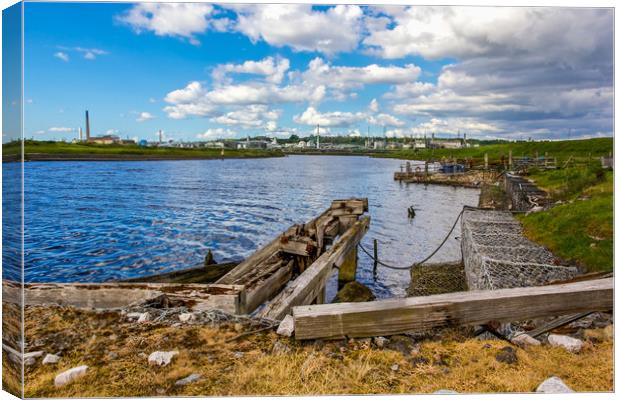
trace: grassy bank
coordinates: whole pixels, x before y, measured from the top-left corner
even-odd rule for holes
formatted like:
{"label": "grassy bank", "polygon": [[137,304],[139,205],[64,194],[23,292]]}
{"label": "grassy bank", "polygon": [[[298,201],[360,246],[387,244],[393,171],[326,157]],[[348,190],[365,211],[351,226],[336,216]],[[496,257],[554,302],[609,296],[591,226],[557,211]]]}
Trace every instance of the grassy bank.
{"label": "grassy bank", "polygon": [[[141,147],[137,145],[108,145],[77,143],[70,143],[47,141],[34,141],[28,140],[23,143],[26,159],[36,159],[36,155],[42,155],[50,157],[67,158],[75,156],[83,156],[95,158],[102,156],[112,156],[121,159],[125,157],[133,159],[142,157],[149,158],[207,159],[222,158],[221,150],[203,148],[195,149],[191,148]],[[281,151],[261,150],[256,149],[240,150],[225,149],[223,158],[244,158],[277,157],[284,155]],[[12,142],[3,145],[3,156],[20,154],[20,142]]]}
{"label": "grassy bank", "polygon": [[[562,349],[546,346],[524,349],[515,349],[518,360],[513,365],[497,361],[496,356],[508,343],[498,340],[477,340],[463,331],[446,330],[440,339],[431,337],[417,341],[406,356],[400,351],[376,348],[362,340],[344,341],[307,341],[302,343],[279,338],[272,332],[260,332],[231,342],[241,329],[233,325],[217,327],[190,325],[175,327],[154,323],[127,322],[117,312],[98,313],[58,307],[26,308],[25,332],[29,351],[60,352],[61,359],[58,364],[42,365],[40,361],[25,368],[25,397],[208,396],[430,393],[440,389],[450,389],[465,393],[498,392],[530,392],[551,375],[558,376],[576,391],[613,391],[613,341],[609,338],[596,342],[587,341],[584,349],[576,355]],[[79,365],[89,365],[86,376],[62,388],[55,388],[53,382],[56,374]],[[146,357],[150,352],[176,350],[180,352],[167,367],[149,366]],[[176,381],[193,373],[201,374],[200,380],[187,386],[175,386]],[[272,347],[278,340],[287,350],[275,353]]]}
{"label": "grassy bank", "polygon": [[613,149],[613,138],[597,138],[595,139],[556,141],[524,142],[493,144],[460,149],[399,150],[373,155],[377,157],[381,157],[411,160],[423,160],[447,158],[471,159],[483,159],[486,152],[491,162],[499,160],[503,157],[507,159],[510,149],[514,157],[535,157],[536,153],[540,156],[544,156],[547,152],[549,157],[556,157],[559,162],[563,162],[571,158],[586,161],[591,157],[607,156]]}
{"label": "grassy bank", "polygon": [[550,171],[534,171],[529,177],[535,181],[538,186],[548,191],[553,199],[562,203],[548,210],[520,217],[525,229],[526,235],[531,239],[546,246],[555,254],[567,260],[575,262],[590,271],[611,271],[613,267],[613,172],[604,171],[599,167],[573,167]]}

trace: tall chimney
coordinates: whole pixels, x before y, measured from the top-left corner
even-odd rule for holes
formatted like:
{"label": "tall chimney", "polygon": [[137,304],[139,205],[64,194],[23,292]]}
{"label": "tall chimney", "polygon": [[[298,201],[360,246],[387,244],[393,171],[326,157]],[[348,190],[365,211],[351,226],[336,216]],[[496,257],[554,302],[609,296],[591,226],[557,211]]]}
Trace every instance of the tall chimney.
{"label": "tall chimney", "polygon": [[319,149],[320,149],[320,127],[318,123],[317,126],[317,133],[316,148]]}
{"label": "tall chimney", "polygon": [[159,133],[159,142],[161,145],[162,141],[162,131],[160,128]]}
{"label": "tall chimney", "polygon": [[86,127],[86,140],[89,141],[90,139],[90,131],[89,118],[89,114],[88,110],[85,111]]}

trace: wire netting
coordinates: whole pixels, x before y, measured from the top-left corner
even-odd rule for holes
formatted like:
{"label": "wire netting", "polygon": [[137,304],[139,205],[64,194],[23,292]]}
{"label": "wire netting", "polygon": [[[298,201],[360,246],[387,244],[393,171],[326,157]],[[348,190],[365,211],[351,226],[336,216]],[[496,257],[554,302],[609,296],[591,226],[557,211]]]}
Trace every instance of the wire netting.
{"label": "wire netting", "polygon": [[542,285],[554,280],[569,279],[577,275],[578,271],[575,267],[561,265],[559,260],[548,250],[524,237],[521,226],[514,218],[510,212],[467,208],[462,215],[462,249],[465,273],[469,289],[488,290],[517,287],[534,286]]}

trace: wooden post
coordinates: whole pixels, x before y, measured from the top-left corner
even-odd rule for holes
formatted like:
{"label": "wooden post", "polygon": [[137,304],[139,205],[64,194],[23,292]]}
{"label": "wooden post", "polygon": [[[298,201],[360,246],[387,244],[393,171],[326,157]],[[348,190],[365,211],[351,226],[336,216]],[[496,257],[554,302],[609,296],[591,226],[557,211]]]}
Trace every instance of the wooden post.
{"label": "wooden post", "polygon": [[510,148],[509,153],[509,158],[508,162],[509,168],[510,169],[512,170],[513,164],[512,151]]}
{"label": "wooden post", "polygon": [[485,153],[484,156],[484,167],[486,171],[488,168],[488,153]]}
{"label": "wooden post", "polygon": [[355,281],[357,265],[357,260],[358,256],[357,251],[357,245],[347,254],[342,265],[340,266],[338,276],[338,286],[340,290],[343,286],[347,283]]}
{"label": "wooden post", "polygon": [[378,244],[377,239],[374,239],[373,242],[373,254],[374,258],[373,263],[373,276],[376,281],[377,276],[378,260]]}

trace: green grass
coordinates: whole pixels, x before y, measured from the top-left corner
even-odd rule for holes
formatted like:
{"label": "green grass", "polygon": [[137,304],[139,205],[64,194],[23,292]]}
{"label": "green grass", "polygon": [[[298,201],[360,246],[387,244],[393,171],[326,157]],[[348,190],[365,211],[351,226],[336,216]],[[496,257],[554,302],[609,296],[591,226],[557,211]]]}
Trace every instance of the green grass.
{"label": "green grass", "polygon": [[381,157],[416,160],[442,159],[442,157],[464,159],[468,158],[483,159],[486,152],[490,161],[499,160],[503,157],[507,159],[510,149],[514,157],[527,157],[543,156],[547,153],[549,157],[556,157],[558,162],[564,162],[570,158],[585,161],[592,157],[607,156],[613,149],[613,138],[595,138],[597,139],[557,141],[520,142],[485,145],[461,149],[455,149],[401,150],[377,154],[376,157]]}
{"label": "green grass", "polygon": [[[189,158],[221,158],[221,149],[210,149],[202,148],[198,149],[186,148],[171,148],[141,147],[137,145],[109,145],[78,143],[70,143],[50,141],[38,141],[26,140],[24,143],[24,150],[25,154],[31,154],[35,153],[52,155],[57,154],[80,155],[129,155],[134,156],[138,155],[151,156]],[[266,150],[250,149],[246,150],[226,149],[224,152],[224,158],[265,157],[282,156],[283,152]],[[20,150],[20,142],[12,142],[3,145],[3,155],[19,154]]]}
{"label": "green grass", "polygon": [[589,271],[613,271],[613,173],[609,171],[604,172],[597,168],[567,168],[569,169],[544,172],[538,172],[530,176],[541,187],[551,192],[553,198],[565,202],[546,211],[520,216],[527,236],[531,239],[546,246],[559,257],[576,263]]}

